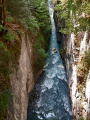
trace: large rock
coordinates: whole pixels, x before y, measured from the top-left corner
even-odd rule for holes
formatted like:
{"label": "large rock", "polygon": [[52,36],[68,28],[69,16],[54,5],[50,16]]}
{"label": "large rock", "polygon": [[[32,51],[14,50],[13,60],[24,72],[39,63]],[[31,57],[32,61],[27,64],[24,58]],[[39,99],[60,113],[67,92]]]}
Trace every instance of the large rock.
{"label": "large rock", "polygon": [[9,120],[25,120],[27,119],[27,115],[28,99],[28,94],[31,90],[33,88],[34,84],[33,74],[31,64],[31,59],[32,49],[30,40],[27,34],[26,37],[21,37],[22,41],[21,48],[21,52],[19,61],[18,70],[14,70],[14,72],[10,77],[11,91],[12,95],[13,95],[11,104],[9,106]]}

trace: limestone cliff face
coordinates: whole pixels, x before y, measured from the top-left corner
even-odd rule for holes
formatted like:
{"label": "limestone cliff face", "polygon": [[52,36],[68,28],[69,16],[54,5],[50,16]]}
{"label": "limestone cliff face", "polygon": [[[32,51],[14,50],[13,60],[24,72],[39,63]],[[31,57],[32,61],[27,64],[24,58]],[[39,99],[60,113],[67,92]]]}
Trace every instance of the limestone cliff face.
{"label": "limestone cliff face", "polygon": [[26,36],[21,36],[22,43],[21,46],[21,53],[20,55],[18,69],[16,70],[14,70],[14,72],[10,77],[11,91],[12,95],[13,95],[11,104],[9,106],[9,119],[12,120],[26,120],[27,116],[28,99],[28,93],[30,92],[34,85],[34,82],[32,68],[31,64],[32,64],[31,60],[32,52],[32,45],[28,36],[29,35],[24,35]]}
{"label": "limestone cliff face", "polygon": [[[89,49],[90,49],[90,41],[89,34],[86,30],[86,32],[80,32],[78,35],[78,42],[80,41],[79,45],[78,47],[75,43],[75,36],[74,34],[70,34],[63,37],[63,40],[61,44],[62,44],[63,48],[67,49],[66,50],[65,61],[66,70],[67,70],[68,83],[70,90],[70,94],[72,101],[72,110],[75,117],[75,119],[79,119],[83,116],[89,120],[90,120],[90,71],[89,71],[87,79],[85,85],[84,85],[81,93],[78,89],[78,85],[77,70],[78,63],[81,59],[85,52],[86,51]],[[88,44],[87,41],[87,37],[88,39]]]}

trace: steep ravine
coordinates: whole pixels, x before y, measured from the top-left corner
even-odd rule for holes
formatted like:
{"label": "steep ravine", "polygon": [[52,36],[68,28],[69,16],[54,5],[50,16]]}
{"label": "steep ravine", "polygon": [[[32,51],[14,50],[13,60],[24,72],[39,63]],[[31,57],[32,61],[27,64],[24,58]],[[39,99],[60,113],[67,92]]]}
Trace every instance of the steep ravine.
{"label": "steep ravine", "polygon": [[44,62],[47,55],[46,52],[48,48],[50,33],[50,20],[49,13],[47,5],[48,5],[47,0],[37,0],[39,1],[33,0],[18,0],[20,1],[14,0],[7,0],[3,6],[2,4],[5,0],[1,0],[0,3],[0,14],[2,14],[4,22],[5,22],[4,25],[2,20],[0,17],[0,120],[7,120],[5,119],[12,120],[26,120],[27,118],[28,97],[29,92],[31,91],[37,79],[41,73],[44,66]]}
{"label": "steep ravine", "polygon": [[[78,66],[82,61],[83,56],[85,55],[85,51],[89,51],[90,47],[90,33],[86,31],[87,32],[79,32],[78,36],[76,40],[76,36],[74,34],[62,35],[63,34],[56,35],[56,29],[57,29],[58,34],[59,33],[58,28],[56,28],[55,24],[53,16],[53,6],[51,2],[51,0],[49,0],[49,9],[51,20],[52,29],[51,32],[51,37],[49,49],[48,56],[46,60],[44,68],[43,69],[44,60],[46,55],[45,51],[47,46],[48,46],[48,41],[50,28],[49,24],[49,17],[47,17],[46,18],[48,22],[47,27],[42,25],[44,25],[46,25],[42,15],[38,14],[43,18],[41,18],[44,23],[44,24],[41,21],[41,26],[38,25],[40,25],[38,20],[36,16],[29,16],[30,18],[23,21],[24,15],[26,15],[26,11],[28,11],[27,5],[28,7],[29,5],[29,1],[27,2],[22,0],[17,2],[12,0],[9,4],[12,14],[8,13],[9,19],[12,18],[11,22],[9,21],[5,23],[6,31],[4,31],[4,34],[10,32],[13,34],[14,38],[10,42],[10,38],[7,40],[0,38],[0,42],[4,44],[4,48],[7,53],[7,49],[14,50],[15,60],[16,67],[10,76],[10,84],[9,86],[9,82],[2,80],[1,84],[4,83],[5,87],[8,86],[7,89],[10,87],[9,91],[12,95],[12,97],[10,103],[8,107],[8,114],[9,120],[41,120],[39,119],[46,120],[72,120],[74,114],[74,119],[77,120],[83,117],[88,118],[86,119],[90,120],[90,70],[89,70],[86,81],[83,84],[83,86],[80,85],[78,81],[78,74],[77,70]],[[21,23],[18,20],[18,17],[14,18],[14,13],[15,14],[17,9],[17,11],[21,10],[21,14],[17,12],[20,16],[24,11],[23,17],[21,17]],[[61,49],[64,49],[65,55],[64,54],[60,56],[59,43],[58,45],[57,40],[62,43],[61,44]],[[27,24],[27,20],[28,20],[32,20],[28,22],[34,23],[31,25],[26,28]],[[12,61],[10,61],[9,65],[4,67],[7,67],[5,68],[11,67]],[[61,56],[64,58],[65,67],[64,68],[63,62]],[[77,39],[81,42],[79,42],[79,47],[77,47]],[[14,6],[14,3],[18,4],[20,6]],[[56,48],[56,53],[53,52],[54,48]],[[39,8],[41,8],[43,2],[42,0],[42,4],[40,4]],[[22,6],[21,8],[21,2],[24,2]],[[45,14],[48,16],[48,12]],[[30,96],[28,98],[28,96],[30,92]],[[27,107],[28,109],[28,115],[27,112]],[[39,44],[35,44],[37,43],[37,40]],[[42,55],[38,58],[38,57],[39,55]],[[29,12],[27,15],[29,15],[30,11]],[[58,39],[56,38],[57,36],[58,35]],[[27,9],[23,9],[26,7]],[[32,11],[34,12],[34,8]],[[1,75],[0,79],[2,79]],[[22,24],[24,22],[26,23]],[[58,24],[57,21],[56,24]],[[26,24],[26,26],[23,25]],[[11,6],[13,5],[14,7]],[[37,26],[32,26],[35,25]],[[70,94],[69,92],[70,89]],[[28,104],[29,101],[29,105]]]}
{"label": "steep ravine", "polygon": [[[86,50],[88,50],[90,46],[90,39],[89,37],[89,42],[87,45],[86,39],[88,35],[88,33],[86,36],[86,32],[82,33],[79,33],[80,47],[79,49],[81,50],[79,52],[78,49],[75,45],[74,42],[74,34],[68,35],[69,36],[65,38],[67,39],[64,38],[64,42],[63,42],[64,44],[62,45],[66,46],[66,54],[67,56],[65,58],[65,62],[67,71],[67,75],[69,80],[68,82],[70,90],[70,93],[72,101],[72,110],[76,119],[78,119],[83,116],[83,117],[88,118],[88,120],[90,119],[90,107],[89,109],[90,103],[90,73],[89,71],[88,75],[85,85],[83,87],[82,91],[79,91],[78,84],[77,72],[77,68],[79,63],[78,63]],[[82,40],[80,36],[82,34],[83,36]],[[87,89],[88,87],[88,91]]]}
{"label": "steep ravine", "polygon": [[[90,21],[90,16],[88,12],[87,12],[89,9],[90,8],[86,6],[88,6],[90,2],[87,0],[88,1],[71,0],[67,0],[67,2],[63,0],[54,0],[55,10],[54,19],[55,17],[57,32],[57,38],[59,43],[60,41],[60,52],[62,57],[64,61],[64,63],[67,73],[69,89],[70,89],[70,95],[72,102],[72,110],[74,117],[75,120],[90,120],[90,31],[88,28],[88,27],[90,28],[88,19],[89,19]],[[79,21],[81,18],[81,20],[85,19],[85,22]],[[83,10],[81,9],[82,7],[83,9]],[[88,18],[86,17],[88,16]]]}
{"label": "steep ravine", "polygon": [[[27,120],[72,120],[73,117],[71,109],[71,104],[67,82],[66,72],[64,67],[62,61],[59,51],[59,46],[57,42],[56,33],[56,29],[54,20],[53,15],[54,11],[52,3],[52,0],[48,0],[49,11],[51,20],[51,27],[52,25],[51,32],[51,36],[49,49],[48,54],[48,56],[46,60],[44,68],[42,73],[38,79],[33,89],[30,93],[29,98],[28,112],[27,116]],[[57,51],[56,52],[52,51],[56,48]]]}
{"label": "steep ravine", "polygon": [[[70,88],[70,94],[72,102],[72,111],[74,115],[74,119],[77,120],[81,118],[84,119],[90,120],[90,70],[88,73],[86,81],[84,83],[83,87],[79,88],[80,87],[79,85],[78,74],[79,74],[77,70],[78,70],[78,68],[79,64],[83,66],[82,59],[85,54],[86,51],[89,51],[90,47],[90,33],[86,31],[87,32],[79,32],[78,35],[77,39],[78,45],[78,47],[75,43],[76,38],[75,34],[71,33],[73,34],[64,35],[60,33],[59,34],[59,29],[57,25],[57,30],[58,38],[57,36],[58,41],[62,44],[59,46],[61,46],[60,50],[62,53],[62,58],[64,59],[64,63],[66,68],[68,80],[69,90]],[[57,21],[56,19],[56,24],[58,25]],[[90,57],[89,55],[88,57]]]}

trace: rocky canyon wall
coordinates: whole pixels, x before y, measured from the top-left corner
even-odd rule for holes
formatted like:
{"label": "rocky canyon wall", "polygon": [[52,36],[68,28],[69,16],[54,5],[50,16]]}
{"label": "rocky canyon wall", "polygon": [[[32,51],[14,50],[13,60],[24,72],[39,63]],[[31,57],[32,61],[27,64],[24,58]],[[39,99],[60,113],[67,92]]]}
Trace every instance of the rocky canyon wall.
{"label": "rocky canyon wall", "polygon": [[11,91],[10,89],[12,96],[13,94],[12,101],[9,106],[9,119],[12,120],[26,120],[27,116],[28,99],[28,93],[30,92],[34,85],[34,80],[32,68],[31,63],[32,65],[31,55],[32,57],[32,45],[31,41],[28,36],[28,34],[27,34],[23,36],[21,36],[22,43],[21,44],[21,52],[19,60],[18,69],[13,71],[15,72],[11,75],[10,76],[10,81]]}
{"label": "rocky canyon wall", "polygon": [[[83,56],[84,56],[86,51],[89,51],[90,47],[90,32],[89,34],[86,30],[86,32],[79,32],[77,37],[73,34],[65,35],[64,34],[63,39],[61,43],[61,49],[64,49],[65,51],[66,52],[64,57],[66,69],[67,71],[68,83],[70,91],[70,94],[72,102],[72,110],[75,117],[75,120],[82,118],[88,118],[86,119],[90,120],[90,69],[87,76],[86,81],[84,81],[83,85],[81,85],[82,87],[80,88],[80,84],[79,82],[78,75],[80,71],[78,71],[78,67],[80,64],[80,62],[83,66],[82,60]],[[89,55],[88,57],[90,57]],[[77,42],[76,40],[77,39]],[[80,45],[77,45],[78,44]],[[85,77],[85,74],[84,75]]]}
{"label": "rocky canyon wall", "polygon": [[[0,114],[0,118],[4,120],[8,119],[11,120],[26,120],[27,118],[28,97],[29,92],[31,91],[35,83],[35,82],[41,73],[44,65],[45,59],[47,55],[46,52],[48,48],[49,44],[50,32],[51,29],[50,24],[50,20],[48,8],[48,1],[46,0],[42,0],[38,1],[34,0],[31,3],[31,0],[30,1],[24,0],[16,1],[18,0],[8,0],[5,4],[6,9],[6,13],[4,17],[6,17],[4,23],[2,20],[0,27],[0,93],[1,91],[0,106],[1,109]],[[1,13],[3,12],[1,9]]]}

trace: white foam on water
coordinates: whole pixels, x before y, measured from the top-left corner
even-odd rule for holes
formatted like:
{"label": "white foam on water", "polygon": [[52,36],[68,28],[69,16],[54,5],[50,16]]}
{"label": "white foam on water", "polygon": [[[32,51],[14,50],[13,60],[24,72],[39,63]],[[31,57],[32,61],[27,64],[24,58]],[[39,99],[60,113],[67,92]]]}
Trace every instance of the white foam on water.
{"label": "white foam on water", "polygon": [[43,85],[49,89],[51,89],[53,87],[54,81],[50,79],[47,79],[45,80]]}
{"label": "white foam on water", "polygon": [[53,68],[54,69],[48,70],[47,77],[50,78],[54,78],[56,76],[57,72],[57,70]]}
{"label": "white foam on water", "polygon": [[43,94],[46,90],[46,86],[43,85],[42,88],[42,92]]}
{"label": "white foam on water", "polygon": [[40,116],[37,117],[41,120],[42,120],[44,119]]}
{"label": "white foam on water", "polygon": [[35,112],[38,114],[40,114],[40,112],[38,111]]}
{"label": "white foam on water", "polygon": [[59,66],[58,64],[58,67],[64,69],[64,67],[61,63]]}
{"label": "white foam on water", "polygon": [[48,113],[46,116],[46,118],[55,117],[55,114],[53,113]]}
{"label": "white foam on water", "polygon": [[56,64],[54,63],[58,62],[59,58],[60,57],[56,56],[55,57],[53,60],[52,64]]}
{"label": "white foam on water", "polygon": [[64,107],[65,109],[69,114],[70,115],[72,116],[72,113],[68,105],[68,100],[67,96],[64,96],[63,99],[64,103]]}
{"label": "white foam on water", "polygon": [[44,64],[44,68],[46,68],[49,64],[48,62],[45,66]]}
{"label": "white foam on water", "polygon": [[60,80],[65,80],[63,81],[67,82],[66,75],[61,73],[62,74],[58,73],[57,76]]}

